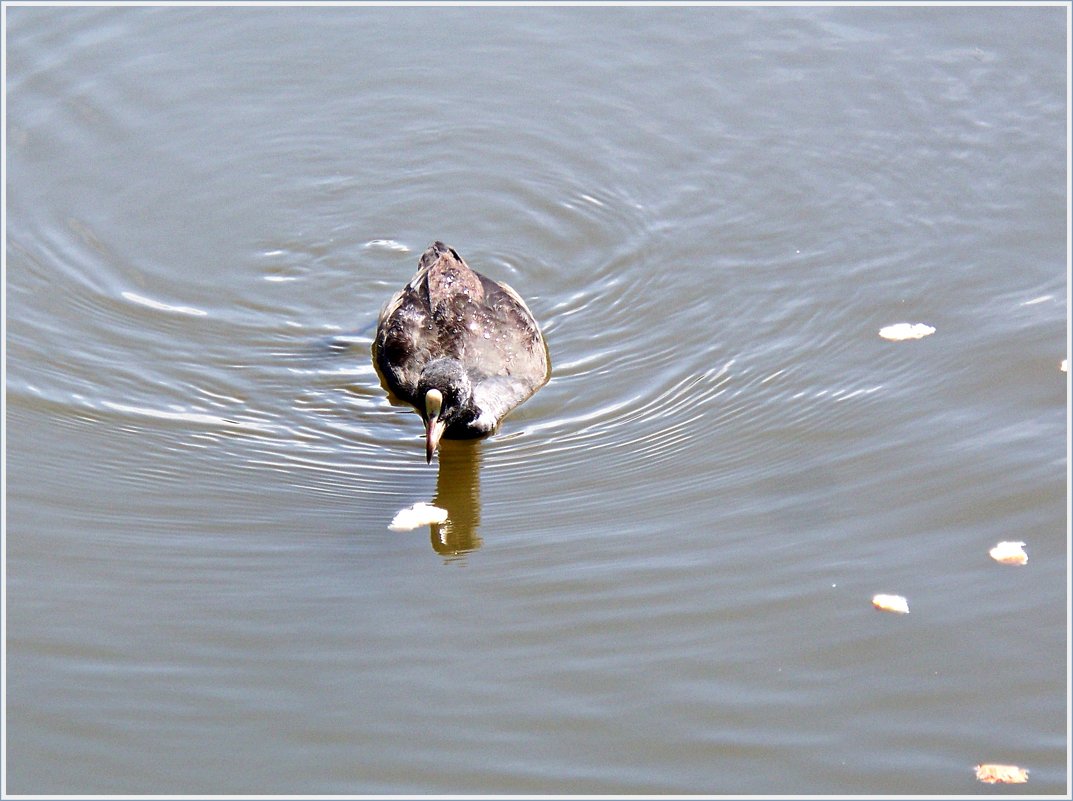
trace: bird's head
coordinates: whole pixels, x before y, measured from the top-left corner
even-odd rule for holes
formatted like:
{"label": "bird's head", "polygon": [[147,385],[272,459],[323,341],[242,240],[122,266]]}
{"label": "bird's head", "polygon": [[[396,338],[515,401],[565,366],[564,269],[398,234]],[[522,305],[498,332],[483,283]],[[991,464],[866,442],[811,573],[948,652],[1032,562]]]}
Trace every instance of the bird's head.
{"label": "bird's head", "polygon": [[443,412],[443,394],[439,389],[431,388],[425,393],[424,404],[425,412],[423,416],[426,428],[426,454],[427,462],[431,463],[432,457],[446,428],[446,422]]}
{"label": "bird's head", "polygon": [[426,457],[429,464],[445,431],[455,423],[464,423],[471,414],[472,398],[472,385],[461,364],[455,359],[440,359],[429,363],[422,372],[418,387],[418,393],[423,399],[419,408],[426,425]]}

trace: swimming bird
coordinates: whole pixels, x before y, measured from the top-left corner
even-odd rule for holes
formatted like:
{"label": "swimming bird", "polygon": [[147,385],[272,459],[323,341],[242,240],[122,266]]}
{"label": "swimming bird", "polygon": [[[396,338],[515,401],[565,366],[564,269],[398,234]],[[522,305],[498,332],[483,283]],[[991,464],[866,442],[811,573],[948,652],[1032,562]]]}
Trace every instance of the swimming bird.
{"label": "swimming bird", "polygon": [[534,394],[551,377],[547,344],[535,319],[521,297],[508,284],[496,282],[472,270],[454,249],[437,240],[422,254],[416,274],[382,308],[372,349],[373,361],[388,391],[416,408],[425,423],[426,459],[430,464],[441,438],[455,439],[478,438],[492,434],[510,411]]}

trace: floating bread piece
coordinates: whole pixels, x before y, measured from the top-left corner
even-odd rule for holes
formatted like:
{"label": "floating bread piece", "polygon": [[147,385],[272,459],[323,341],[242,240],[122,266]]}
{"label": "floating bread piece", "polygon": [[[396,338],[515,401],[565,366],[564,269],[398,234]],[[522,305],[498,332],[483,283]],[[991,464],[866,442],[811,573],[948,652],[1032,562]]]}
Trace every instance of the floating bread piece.
{"label": "floating bread piece", "polygon": [[975,766],[976,776],[979,781],[990,784],[999,783],[1026,783],[1028,779],[1028,770],[1011,765],[993,764],[981,764]]}
{"label": "floating bread piece", "polygon": [[879,610],[904,614],[908,614],[910,610],[906,598],[902,596],[889,594],[878,594],[873,597],[872,602],[874,607]]}
{"label": "floating bread piece", "polygon": [[440,524],[446,521],[448,516],[446,510],[428,503],[420,502],[401,510],[396,514],[388,528],[393,531],[407,531],[431,524]]}
{"label": "floating bread piece", "polygon": [[1016,542],[1004,541],[999,543],[989,551],[991,557],[1002,564],[1023,565],[1027,564],[1028,558],[1027,553],[1023,550],[1026,543],[1022,542]]}
{"label": "floating bread piece", "polygon": [[892,341],[901,341],[915,339],[920,339],[933,333],[937,330],[933,327],[922,323],[899,323],[879,329],[879,335],[883,338]]}

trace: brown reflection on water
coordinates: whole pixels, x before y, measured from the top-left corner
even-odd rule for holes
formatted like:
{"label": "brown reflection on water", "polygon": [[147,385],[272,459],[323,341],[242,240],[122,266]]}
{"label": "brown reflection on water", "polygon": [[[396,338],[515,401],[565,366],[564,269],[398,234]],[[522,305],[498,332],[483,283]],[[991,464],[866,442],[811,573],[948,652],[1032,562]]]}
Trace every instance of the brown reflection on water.
{"label": "brown reflection on water", "polygon": [[432,524],[431,529],[431,545],[439,555],[452,558],[480,548],[482,541],[478,534],[480,519],[480,464],[482,450],[480,440],[442,440],[438,452],[438,472],[436,492],[433,504],[448,511],[448,520],[442,524]]}

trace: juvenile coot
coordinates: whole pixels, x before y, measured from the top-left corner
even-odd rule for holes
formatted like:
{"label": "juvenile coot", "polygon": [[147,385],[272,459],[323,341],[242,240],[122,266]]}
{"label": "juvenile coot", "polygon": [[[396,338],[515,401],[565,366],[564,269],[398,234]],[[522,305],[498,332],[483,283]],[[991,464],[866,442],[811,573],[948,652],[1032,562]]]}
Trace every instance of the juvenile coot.
{"label": "juvenile coot", "polygon": [[455,250],[436,240],[421,256],[418,270],[408,284],[387,302],[380,312],[372,359],[386,387],[396,396],[414,406],[426,424],[426,459],[430,462],[441,438],[458,439],[483,437],[495,431],[505,415],[536,392],[549,379],[550,367],[546,342],[529,308],[513,289],[471,270]]}

